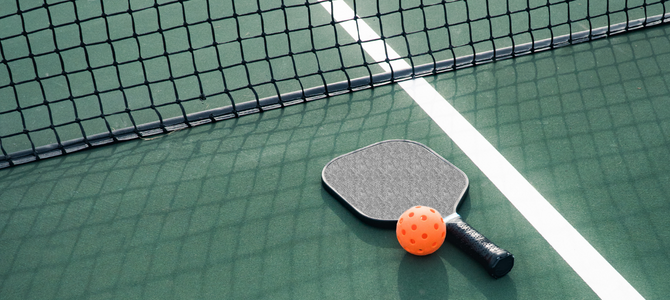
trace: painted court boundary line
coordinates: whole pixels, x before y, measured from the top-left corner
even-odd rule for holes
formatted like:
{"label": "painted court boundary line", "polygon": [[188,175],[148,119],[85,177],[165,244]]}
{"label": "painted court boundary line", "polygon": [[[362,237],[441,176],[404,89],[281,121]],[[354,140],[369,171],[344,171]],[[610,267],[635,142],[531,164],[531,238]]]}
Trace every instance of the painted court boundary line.
{"label": "painted court boundary line", "polygon": [[[423,78],[412,79],[398,83],[480,169],[517,209],[601,299],[644,299],[586,240],[480,133]],[[365,51],[386,71],[407,69],[412,68],[396,52],[383,42],[377,34],[363,20],[355,18],[355,13],[343,0],[337,0],[330,2],[321,2],[323,6],[355,40],[360,40]],[[387,56],[389,60],[398,59],[386,64]]]}

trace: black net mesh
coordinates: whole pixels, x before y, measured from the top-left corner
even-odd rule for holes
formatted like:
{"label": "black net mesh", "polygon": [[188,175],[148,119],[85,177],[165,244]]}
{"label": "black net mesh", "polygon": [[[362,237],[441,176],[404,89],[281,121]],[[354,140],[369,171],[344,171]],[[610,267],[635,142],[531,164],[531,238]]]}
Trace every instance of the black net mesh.
{"label": "black net mesh", "polygon": [[380,65],[390,61],[377,62],[364,52],[361,42],[350,37],[324,7],[332,1],[262,0],[193,0],[189,1],[111,0],[94,1],[34,0],[0,0],[0,168],[72,152],[112,142],[148,136],[321,98],[335,94],[541,51],[670,21],[670,5],[667,0],[479,0],[457,1],[420,0],[347,0],[359,19],[365,22],[410,65],[411,69],[386,72]]}

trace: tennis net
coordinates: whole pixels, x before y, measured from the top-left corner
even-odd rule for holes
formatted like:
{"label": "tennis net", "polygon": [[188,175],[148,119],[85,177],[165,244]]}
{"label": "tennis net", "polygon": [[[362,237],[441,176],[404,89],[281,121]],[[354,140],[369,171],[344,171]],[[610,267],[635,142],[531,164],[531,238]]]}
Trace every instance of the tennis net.
{"label": "tennis net", "polygon": [[[304,102],[415,77],[443,72],[587,41],[670,21],[670,5],[667,0],[486,0],[449,1],[427,0],[345,0],[355,13],[352,19],[367,22],[380,36],[379,40],[355,40],[342,27],[344,20],[336,21],[322,5],[331,5],[333,1],[297,0],[127,0],[76,1],[54,0],[2,1],[0,13],[0,169],[110,143],[144,137]],[[381,40],[401,56],[392,60],[376,61],[366,54],[362,45]],[[385,71],[383,65],[392,66],[393,60],[403,60],[412,67]]]}

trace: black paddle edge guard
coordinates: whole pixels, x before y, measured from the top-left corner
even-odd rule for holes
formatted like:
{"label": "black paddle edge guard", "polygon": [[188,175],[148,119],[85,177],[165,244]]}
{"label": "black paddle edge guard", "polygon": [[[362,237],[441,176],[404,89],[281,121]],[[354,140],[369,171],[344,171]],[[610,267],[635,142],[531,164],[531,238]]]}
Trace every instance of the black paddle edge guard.
{"label": "black paddle edge guard", "polygon": [[[436,74],[526,55],[603,38],[617,34],[670,22],[670,12],[615,24],[507,47],[476,53],[442,61],[414,66],[408,69],[396,70],[334,83],[256,100],[247,101],[240,104],[227,106],[143,124],[52,144],[14,152],[5,155],[0,152],[0,169],[63,155],[94,147],[166,133],[196,126],[303,103],[328,97],[425,76]],[[4,137],[9,137],[26,133],[21,132]]]}

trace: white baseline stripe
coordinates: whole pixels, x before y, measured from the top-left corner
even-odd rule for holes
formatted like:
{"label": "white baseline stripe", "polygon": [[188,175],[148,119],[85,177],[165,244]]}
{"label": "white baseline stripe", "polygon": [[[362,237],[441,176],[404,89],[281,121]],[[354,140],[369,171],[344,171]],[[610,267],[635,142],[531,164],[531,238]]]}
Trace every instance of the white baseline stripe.
{"label": "white baseline stripe", "polygon": [[[560,255],[591,288],[601,299],[644,299],[584,238],[479,132],[423,78],[411,80],[398,83],[481,170]],[[355,40],[361,40],[365,51],[387,71],[411,68],[404,60],[392,61],[390,65],[384,62],[388,54],[389,59],[396,59],[400,56],[383,42],[380,38],[366,23],[359,19],[354,20],[355,13],[343,0],[336,0],[332,2],[321,2],[322,6],[326,9]]]}

